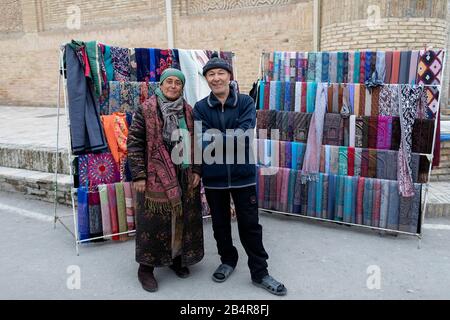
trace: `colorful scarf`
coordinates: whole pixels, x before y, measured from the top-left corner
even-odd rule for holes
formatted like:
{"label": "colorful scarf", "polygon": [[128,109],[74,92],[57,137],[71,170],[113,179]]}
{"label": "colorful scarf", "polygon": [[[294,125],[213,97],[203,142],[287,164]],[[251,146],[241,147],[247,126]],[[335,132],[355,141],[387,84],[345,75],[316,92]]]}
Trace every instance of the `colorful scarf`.
{"label": "colorful scarf", "polygon": [[101,116],[102,123],[107,140],[110,151],[119,170],[120,174],[120,180],[123,181],[125,176],[125,165],[127,153],[127,146],[128,126],[126,120],[126,115],[122,113],[116,113],[106,116]]}
{"label": "colorful scarf", "polygon": [[315,205],[314,216],[318,218],[321,218],[322,213],[323,193],[323,175],[324,174],[320,173],[318,179],[316,183],[316,201]]}
{"label": "colorful scarf", "polygon": [[400,59],[401,55],[400,51],[393,51],[392,55],[391,72],[390,83],[397,84],[399,83],[399,77],[400,63]]}
{"label": "colorful scarf", "polygon": [[420,50],[418,61],[417,78],[417,84],[441,84],[442,70],[443,66],[444,52],[443,50]]}
{"label": "colorful scarf", "polygon": [[130,81],[130,62],[127,48],[114,47],[110,47],[111,58],[114,72],[114,81]]}
{"label": "colorful scarf", "polygon": [[338,52],[337,55],[337,71],[336,82],[339,83],[343,83],[344,81],[344,53],[342,52]]}
{"label": "colorful scarf", "polygon": [[315,67],[316,65],[315,76],[315,81],[317,82],[321,82],[322,76],[322,63],[323,65],[322,56],[322,52],[318,52],[317,54],[316,52],[316,62]]}
{"label": "colorful scarf", "polygon": [[329,80],[329,70],[330,58],[330,54],[327,52],[322,52],[322,67],[321,72],[322,70],[321,77],[321,81],[317,81],[320,82],[328,82]]}
{"label": "colorful scarf", "polygon": [[368,137],[368,148],[375,148],[377,147],[378,121],[378,117],[374,117],[370,116],[368,122],[369,120]]}
{"label": "colorful scarf", "polygon": [[101,217],[102,225],[103,235],[109,235],[112,233],[111,228],[111,221],[109,207],[108,193],[107,189],[107,185],[103,184],[104,185],[99,185],[98,187],[100,198],[101,213],[102,219]]}
{"label": "colorful scarf", "polygon": [[312,114],[304,113],[294,113],[294,122],[293,127],[295,128],[293,140],[297,142],[304,142],[306,143],[308,139],[308,134],[311,121],[313,115]]}
{"label": "colorful scarf", "polygon": [[343,216],[343,221],[346,222],[350,223],[354,222],[355,206],[354,207],[356,192],[355,194],[354,181],[353,177],[347,176],[345,177],[344,178],[344,195]]}
{"label": "colorful scarf", "polygon": [[364,188],[363,203],[363,224],[368,226],[372,226],[373,203],[373,199],[374,180],[366,177],[365,182]]}
{"label": "colorful scarf", "polygon": [[316,53],[314,52],[308,52],[308,67],[307,80],[308,82],[313,81],[315,80],[316,68]]}
{"label": "colorful scarf", "polygon": [[79,187],[77,193],[77,205],[78,203],[77,209],[78,217],[77,221],[78,225],[78,234],[79,240],[84,240],[90,238],[90,224],[89,213],[88,194],[88,190],[84,187]]}
{"label": "colorful scarf", "polygon": [[313,113],[315,109],[315,104],[317,97],[316,99],[317,94],[316,93],[318,89],[318,83],[314,82],[308,82],[307,85],[307,97],[306,112],[309,113]]}
{"label": "colorful scarf", "polygon": [[332,83],[336,83],[337,81],[337,77],[338,59],[338,53],[336,52],[330,52],[329,55],[329,81]]}
{"label": "colorful scarf", "polygon": [[400,60],[399,79],[399,83],[402,84],[408,84],[409,78],[410,65],[411,57],[411,51],[402,51],[400,54]]}
{"label": "colorful scarf", "polygon": [[[124,188],[123,183],[116,183],[114,184],[116,193],[117,213],[119,229],[119,233],[126,232],[127,230],[127,223],[126,208],[125,199]],[[126,240],[127,236],[128,235],[120,235],[119,239],[122,240]]]}
{"label": "colorful scarf", "polygon": [[288,205],[287,212],[292,213],[294,213],[294,202],[295,190],[295,186],[297,174],[297,170],[289,170],[289,174],[288,197]]}
{"label": "colorful scarf", "polygon": [[368,171],[367,176],[371,178],[376,178],[377,172],[377,150],[375,149],[369,149],[368,156],[369,156]]}
{"label": "colorful scarf", "polygon": [[379,227],[384,229],[387,228],[388,216],[389,202],[389,181],[387,180],[381,180],[381,197],[380,210],[380,214]]}
{"label": "colorful scarf", "polygon": [[328,192],[327,213],[327,219],[332,220],[334,220],[335,216],[336,198],[336,190],[337,192],[336,186],[336,182],[337,176],[333,174],[329,174],[331,175],[328,175]]}
{"label": "colorful scarf", "polygon": [[[109,207],[111,226],[111,230],[112,234],[116,234],[119,233],[118,211],[117,206],[117,202],[115,184],[111,183],[113,184],[107,184],[107,191],[108,195]],[[112,236],[112,240],[119,240],[119,236],[115,235],[116,236]]]}
{"label": "colorful scarf", "polygon": [[339,154],[338,167],[338,174],[341,175],[347,175],[348,173],[348,153],[347,155],[348,148],[344,146],[340,146],[338,150]]}
{"label": "colorful scarf", "polygon": [[335,207],[335,213],[334,220],[337,221],[343,221],[344,198],[344,190],[345,184],[344,186],[345,181],[345,177],[343,176],[338,176],[340,175],[336,176],[336,197],[335,202],[336,200]]}
{"label": "colorful scarf", "polygon": [[419,51],[415,50],[414,49],[411,53],[410,62],[410,67],[408,80],[408,84],[412,84],[412,85],[417,83],[417,73],[418,67]]}
{"label": "colorful scarf", "polygon": [[377,126],[377,139],[376,148],[379,149],[384,149],[389,150],[391,146],[392,124],[392,117],[386,116],[378,116]]}
{"label": "colorful scarf", "polygon": [[385,69],[386,71],[385,80],[384,82],[388,84],[391,83],[392,65],[392,57],[393,53],[390,51],[386,51],[385,54]]}
{"label": "colorful scarf", "polygon": [[380,218],[381,198],[381,181],[377,179],[373,179],[373,198],[372,219],[372,226],[377,227],[379,227],[380,222]]}
{"label": "colorful scarf", "polygon": [[102,220],[100,202],[100,197],[98,192],[88,192],[89,214],[89,227],[90,237],[93,238],[98,237],[103,235],[102,227]]}
{"label": "colorful scarf", "polygon": [[401,130],[400,121],[399,117],[393,117],[392,122],[392,135],[391,146],[391,150],[399,150],[401,137]]}
{"label": "colorful scarf", "polygon": [[277,88],[277,83],[279,83],[275,81],[271,81],[270,84],[270,90],[269,105],[269,109],[272,110],[276,110],[276,104],[277,98],[276,100]]}
{"label": "colorful scarf", "polygon": [[320,147],[322,144],[324,118],[326,110],[327,102],[327,85],[324,83],[320,83],[317,88],[316,103],[315,111],[312,116],[311,121],[309,128],[308,135],[308,140],[305,153],[305,159],[303,165],[302,170],[304,174],[315,174],[319,172],[320,162]]}
{"label": "colorful scarf", "polygon": [[325,219],[327,218],[328,202],[328,192],[329,188],[328,185],[329,176],[326,174],[322,174],[323,181],[322,190],[322,204],[321,206],[322,210],[321,214],[321,218]]}
{"label": "colorful scarf", "polygon": [[301,89],[302,89],[302,85],[300,82],[296,82],[295,85],[295,109],[294,107],[295,112],[300,112],[301,110],[301,98],[302,94]]}
{"label": "colorful scarf", "polygon": [[324,126],[323,131],[324,131],[323,136],[323,144],[330,145],[334,145],[339,146],[343,144],[343,134],[342,130],[343,126],[343,122],[342,118],[340,114],[330,113],[325,114]]}
{"label": "colorful scarf", "polygon": [[420,209],[421,199],[421,184],[414,184],[414,197],[400,197],[399,220],[399,230],[402,231],[412,233],[419,233],[420,229],[419,225],[420,215],[421,207]]}
{"label": "colorful scarf", "polygon": [[84,186],[94,187],[103,184],[113,183],[119,181],[120,177],[113,156],[109,153],[103,153],[101,154],[93,154],[81,155],[79,158],[79,185]]}
{"label": "colorful scarf", "polygon": [[400,117],[401,131],[401,140],[399,152],[398,166],[399,178],[399,188],[400,194],[404,197],[412,197],[414,194],[414,188],[412,178],[411,158],[412,146],[412,129],[417,111],[417,105],[420,95],[423,91],[423,87],[413,87],[409,85],[404,85],[401,89]]}
{"label": "colorful scarf", "polygon": [[123,184],[124,190],[125,202],[126,212],[127,230],[132,231],[130,230],[134,230],[135,226],[135,200],[134,198],[132,186],[130,182],[124,182]]}
{"label": "colorful scarf", "polygon": [[389,200],[388,211],[387,224],[387,228],[393,230],[398,230],[399,226],[399,210],[400,202],[399,204],[400,199],[398,191],[398,182],[396,181],[389,181]]}

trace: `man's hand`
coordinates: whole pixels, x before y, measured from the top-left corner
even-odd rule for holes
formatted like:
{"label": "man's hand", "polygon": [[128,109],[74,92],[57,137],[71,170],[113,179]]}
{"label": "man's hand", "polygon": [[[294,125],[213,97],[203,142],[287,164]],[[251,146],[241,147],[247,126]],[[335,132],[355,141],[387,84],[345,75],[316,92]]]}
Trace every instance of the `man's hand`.
{"label": "man's hand", "polygon": [[135,191],[140,192],[145,192],[146,184],[146,180],[144,179],[140,179],[142,180],[138,180],[134,182],[133,181],[133,186],[135,190]]}
{"label": "man's hand", "polygon": [[200,179],[201,179],[199,174],[195,173],[193,173],[193,176],[191,184],[192,188],[196,188],[198,185],[200,181]]}

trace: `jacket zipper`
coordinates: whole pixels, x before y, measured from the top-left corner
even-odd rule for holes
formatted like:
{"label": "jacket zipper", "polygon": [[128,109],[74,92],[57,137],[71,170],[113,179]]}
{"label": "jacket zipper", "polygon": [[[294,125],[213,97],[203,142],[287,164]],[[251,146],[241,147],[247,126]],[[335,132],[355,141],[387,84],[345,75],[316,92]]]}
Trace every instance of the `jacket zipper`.
{"label": "jacket zipper", "polygon": [[[229,165],[230,164],[226,163],[227,172],[228,180],[228,186],[230,189],[231,185],[231,177]],[[226,133],[225,125],[224,116],[224,106],[222,103],[222,108],[221,117],[222,125]],[[225,155],[225,162],[226,160],[226,153]],[[226,138],[224,142],[226,143]],[[225,148],[226,150],[226,146],[225,144]]]}

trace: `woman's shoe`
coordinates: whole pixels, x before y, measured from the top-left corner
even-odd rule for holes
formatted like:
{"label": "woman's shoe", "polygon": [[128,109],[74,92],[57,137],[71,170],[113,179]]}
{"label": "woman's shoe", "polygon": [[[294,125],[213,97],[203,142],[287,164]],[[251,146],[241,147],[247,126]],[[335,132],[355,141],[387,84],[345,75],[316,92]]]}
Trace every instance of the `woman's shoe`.
{"label": "woman's shoe", "polygon": [[146,266],[144,265],[140,265],[138,271],[138,278],[144,290],[151,292],[154,292],[158,290],[158,285],[153,273],[153,267]]}

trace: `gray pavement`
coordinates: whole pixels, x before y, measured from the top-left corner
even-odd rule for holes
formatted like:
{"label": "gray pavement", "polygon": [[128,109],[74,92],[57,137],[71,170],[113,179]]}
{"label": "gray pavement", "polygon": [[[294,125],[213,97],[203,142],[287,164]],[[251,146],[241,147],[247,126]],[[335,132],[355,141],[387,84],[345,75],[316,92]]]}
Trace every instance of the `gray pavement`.
{"label": "gray pavement", "polygon": [[[0,192],[0,211],[2,240],[0,246],[0,299],[192,299],[196,300],[233,299],[450,299],[450,255],[450,219],[428,219],[420,250],[416,237],[381,235],[375,231],[265,213],[261,213],[260,221],[263,226],[264,243],[269,255],[269,270],[272,275],[284,282],[288,289],[288,294],[285,298],[276,297],[251,284],[244,251],[238,239],[236,223],[233,223],[233,236],[240,255],[240,260],[234,274],[223,284],[214,283],[210,278],[211,273],[217,266],[219,262],[209,220],[204,222],[205,256],[201,262],[191,268],[191,278],[179,279],[167,268],[157,269],[155,273],[160,285],[159,292],[149,294],[141,288],[136,276],[137,266],[134,260],[134,240],[81,245],[80,256],[76,255],[72,236],[59,223],[55,230],[51,221],[53,204],[27,199],[18,194]],[[70,266],[78,266],[80,271],[80,289],[68,289],[67,282],[71,283]],[[58,215],[71,214],[71,207],[58,206]],[[379,290],[373,281],[375,274],[380,274]],[[71,227],[72,217],[64,218]]]}

